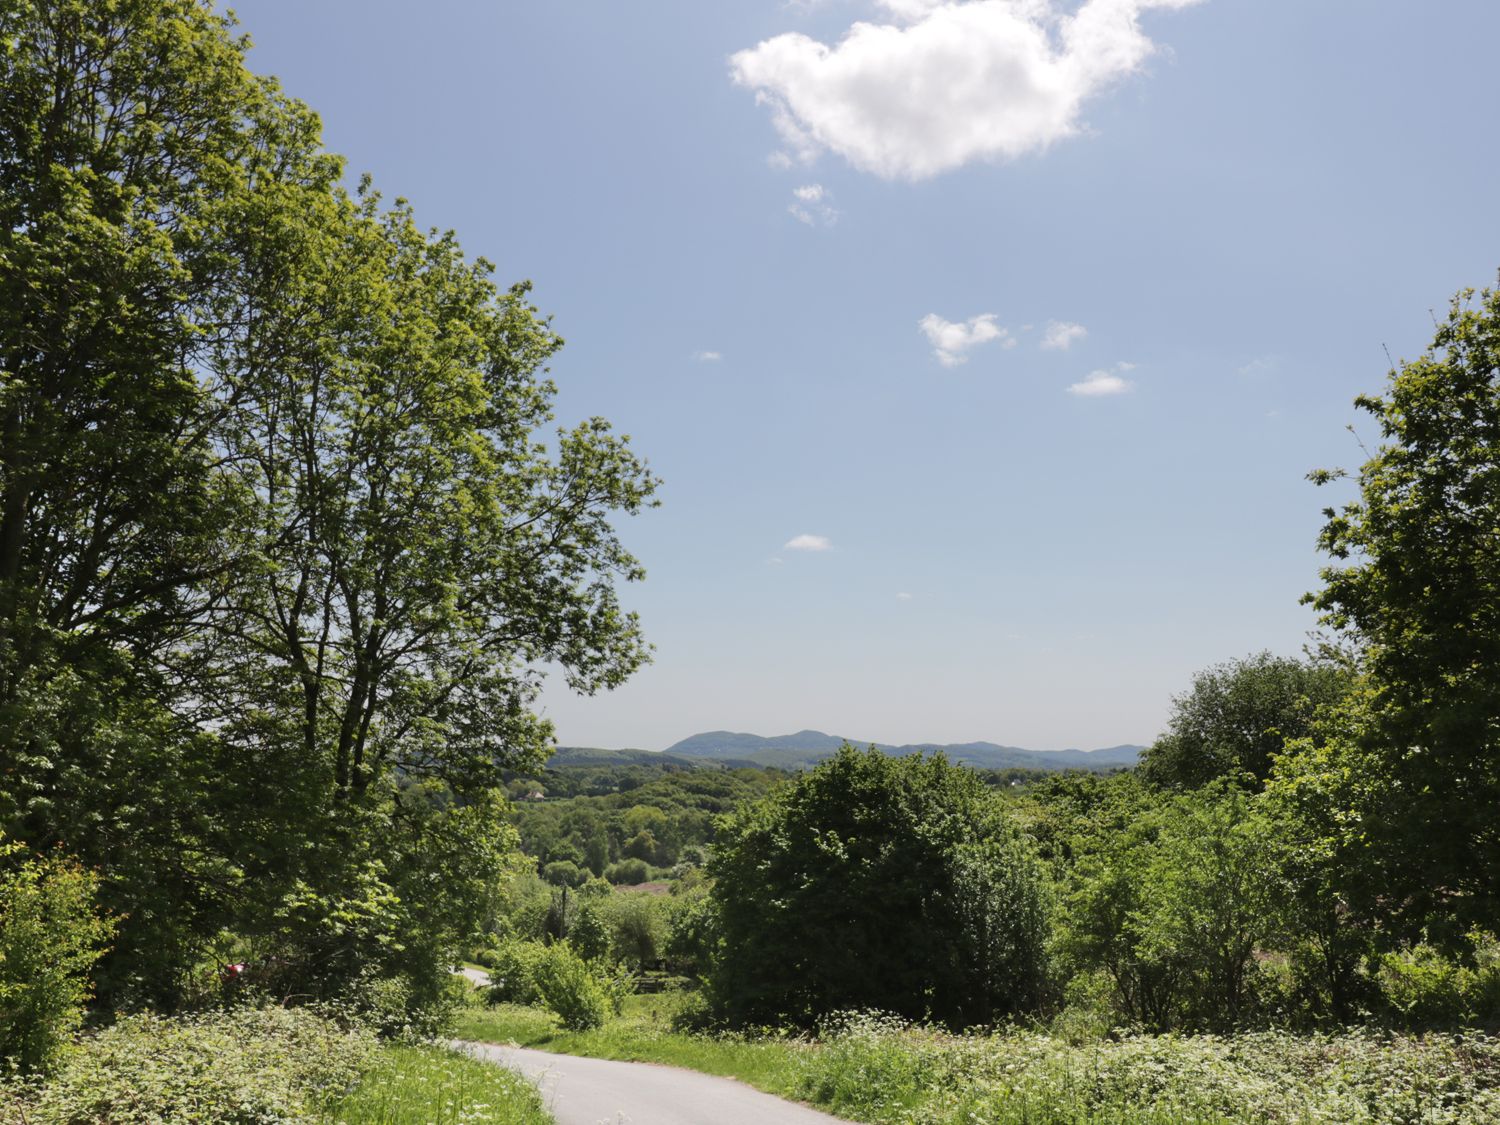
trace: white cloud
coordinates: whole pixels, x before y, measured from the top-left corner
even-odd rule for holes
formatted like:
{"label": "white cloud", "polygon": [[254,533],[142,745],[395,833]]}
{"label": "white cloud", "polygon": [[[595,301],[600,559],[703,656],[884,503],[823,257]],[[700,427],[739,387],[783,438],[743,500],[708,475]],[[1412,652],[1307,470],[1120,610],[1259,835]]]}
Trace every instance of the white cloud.
{"label": "white cloud", "polygon": [[722,360],[722,353],[710,350],[703,350],[694,353],[693,359],[699,362],[717,362]]}
{"label": "white cloud", "polygon": [[1045,350],[1068,350],[1075,341],[1080,340],[1087,335],[1087,329],[1080,324],[1066,322],[1050,321],[1040,345]]}
{"label": "white cloud", "polygon": [[817,225],[832,225],[837,219],[840,213],[831,204],[831,193],[820,184],[815,183],[794,188],[792,192],[795,201],[788,206],[788,211],[800,221],[810,226]]}
{"label": "white cloud", "polygon": [[1280,364],[1279,357],[1272,355],[1257,358],[1238,368],[1238,373],[1243,376],[1254,376],[1268,374],[1277,370]]}
{"label": "white cloud", "polygon": [[1056,0],[880,0],[892,23],[855,22],[833,47],[799,33],[784,33],[730,56],[733,81],[756,91],[757,102],[768,106],[788,153],[806,161],[825,150],[838,154],[858,168],[885,178],[924,179],[975,161],[1015,158],[1079,133],[1082,106],[1114,83],[1139,71],[1156,47],[1139,26],[1140,13],[1155,8],[1183,8],[1200,0],[1087,0],[1072,13],[1058,11]]}
{"label": "white cloud", "polygon": [[827,537],[810,534],[801,534],[794,537],[784,544],[783,549],[792,551],[823,552],[833,550],[833,544]]}
{"label": "white cloud", "polygon": [[910,592],[898,592],[895,596],[897,600],[904,601],[908,601],[912,600],[913,596]]}
{"label": "white cloud", "polygon": [[1081,382],[1070,385],[1067,389],[1070,394],[1083,397],[1096,397],[1117,395],[1127,393],[1136,385],[1121,374],[1133,369],[1135,364],[1121,363],[1111,370],[1096,370],[1085,377]]}
{"label": "white cloud", "polygon": [[793,165],[793,160],[789,154],[781,150],[777,150],[769,154],[766,158],[767,165],[773,169],[778,170],[785,170],[790,169]]}
{"label": "white cloud", "polygon": [[1015,347],[1016,341],[1007,329],[996,324],[996,314],[981,314],[963,322],[951,322],[934,313],[930,313],[919,321],[919,326],[934,348],[936,357],[945,367],[954,367],[966,362],[968,350],[998,339],[1005,348]]}

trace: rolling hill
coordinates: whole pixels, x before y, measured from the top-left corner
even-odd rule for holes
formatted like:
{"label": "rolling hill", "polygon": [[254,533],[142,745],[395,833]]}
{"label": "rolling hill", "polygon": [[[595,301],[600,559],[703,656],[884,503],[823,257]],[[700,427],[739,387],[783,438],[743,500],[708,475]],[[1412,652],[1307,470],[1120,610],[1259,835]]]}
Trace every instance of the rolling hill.
{"label": "rolling hill", "polygon": [[1108,769],[1135,765],[1143,747],[1127,744],[1089,751],[1080,750],[1040,751],[989,743],[940,744],[930,743],[897,745],[844,738],[809,729],[792,734],[769,737],[720,730],[695,734],[668,747],[664,753],[675,758],[735,762],[783,768],[798,768],[813,765],[832,756],[846,741],[858,746],[872,745],[892,755],[942,752],[951,761],[988,769],[1018,768],[1041,769]]}

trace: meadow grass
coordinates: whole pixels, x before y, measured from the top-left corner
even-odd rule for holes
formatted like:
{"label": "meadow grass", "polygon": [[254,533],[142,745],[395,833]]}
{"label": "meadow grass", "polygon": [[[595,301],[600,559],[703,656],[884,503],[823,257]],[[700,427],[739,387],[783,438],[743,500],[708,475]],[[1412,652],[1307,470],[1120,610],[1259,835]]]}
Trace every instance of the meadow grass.
{"label": "meadow grass", "polygon": [[548,1125],[553,1120],[544,1108],[539,1094],[528,1081],[510,1070],[437,1045],[383,1045],[371,1066],[351,1093],[321,1109],[320,1125]]}

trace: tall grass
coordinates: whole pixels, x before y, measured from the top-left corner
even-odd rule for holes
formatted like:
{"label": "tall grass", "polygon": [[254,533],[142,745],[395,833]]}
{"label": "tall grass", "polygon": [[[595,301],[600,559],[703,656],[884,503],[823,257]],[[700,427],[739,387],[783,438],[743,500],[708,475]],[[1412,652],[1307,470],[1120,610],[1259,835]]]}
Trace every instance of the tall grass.
{"label": "tall grass", "polygon": [[443,1047],[388,1045],[382,1049],[376,1062],[351,1094],[323,1108],[319,1125],[548,1125],[551,1121],[535,1088],[520,1075],[494,1064],[467,1057]]}
{"label": "tall grass", "polygon": [[512,1007],[464,1013],[461,1033],[469,1038],[511,1042],[558,1052],[665,1063],[738,1078],[772,1093],[807,1101],[868,1125],[1495,1125],[1500,1122],[1500,1041],[1475,1033],[1413,1036],[1363,1032],[1313,1035],[1261,1032],[1230,1036],[1138,1036],[1075,1038],[1022,1029],[959,1036],[874,1015],[847,1015],[814,1040],[682,1034],[671,1029],[669,999],[637,996],[622,1017],[593,1032],[568,1033],[538,1010]]}

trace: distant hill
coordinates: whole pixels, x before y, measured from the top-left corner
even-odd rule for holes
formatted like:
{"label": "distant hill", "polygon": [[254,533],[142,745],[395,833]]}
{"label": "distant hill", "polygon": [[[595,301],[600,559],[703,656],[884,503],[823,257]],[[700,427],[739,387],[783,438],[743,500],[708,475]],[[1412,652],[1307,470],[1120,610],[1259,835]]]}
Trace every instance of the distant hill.
{"label": "distant hill", "polygon": [[[858,746],[872,745],[870,741],[835,736],[811,729],[792,734],[770,737],[726,731],[705,732],[691,736],[667,748],[665,755],[682,759],[707,759],[723,763],[736,762],[791,769],[812,766],[832,756],[846,741]],[[916,744],[898,745],[873,743],[877,748],[891,755],[941,752],[951,761],[987,769],[1019,768],[1038,769],[1106,769],[1136,765],[1143,747],[1128,744],[1090,751],[1071,749],[1059,751],[1039,751],[984,742],[957,744]]]}

